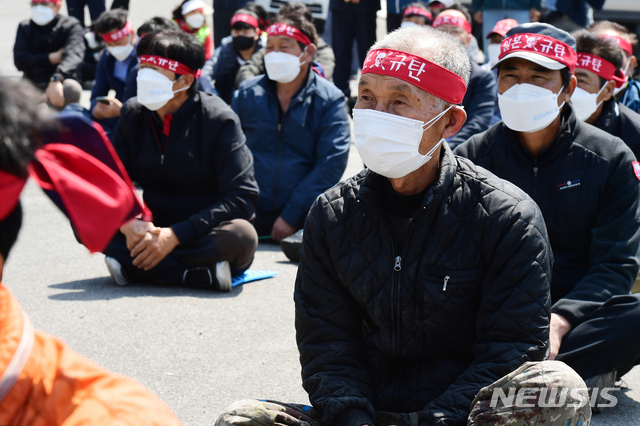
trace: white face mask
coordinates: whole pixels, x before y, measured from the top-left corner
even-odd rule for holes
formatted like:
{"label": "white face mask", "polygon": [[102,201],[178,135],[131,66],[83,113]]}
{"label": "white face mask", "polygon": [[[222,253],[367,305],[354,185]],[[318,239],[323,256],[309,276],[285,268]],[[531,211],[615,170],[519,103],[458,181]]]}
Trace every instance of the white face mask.
{"label": "white face mask", "polygon": [[420,25],[412,21],[404,21],[403,23],[402,21],[400,28],[418,27],[420,27]]}
{"label": "white face mask", "polygon": [[269,79],[282,83],[288,83],[294,80],[298,75],[300,71],[300,66],[307,62],[305,61],[300,63],[299,59],[303,56],[304,52],[298,57],[294,55],[282,52],[270,52],[265,55],[264,60],[266,71]]}
{"label": "white face mask", "polygon": [[137,77],[137,101],[151,111],[155,111],[161,108],[165,105],[173,98],[175,93],[188,90],[189,86],[175,91],[174,92],[173,87],[174,82],[159,72],[149,68],[144,68],[139,70]]}
{"label": "white face mask", "polygon": [[40,26],[46,25],[52,21],[56,15],[54,10],[48,6],[42,5],[36,5],[31,8],[31,20],[35,23]]}
{"label": "white face mask", "polygon": [[200,13],[195,13],[185,17],[185,20],[188,25],[195,29],[199,29],[200,28],[205,24],[205,20],[206,20],[204,15]]}
{"label": "white face mask", "polygon": [[496,64],[499,60],[499,56],[501,52],[501,49],[500,44],[494,44],[489,44],[487,48],[487,50],[489,58],[489,63],[492,64]]}
{"label": "white face mask", "polygon": [[607,85],[605,84],[598,93],[592,94],[578,87],[577,86],[571,98],[571,103],[575,114],[578,119],[585,122],[595,112],[602,102],[597,103],[597,98]]}
{"label": "white face mask", "polygon": [[[109,53],[117,60],[121,62],[125,60],[130,56],[134,49],[134,46],[130,43],[132,38],[130,38],[128,43],[123,46],[108,46],[106,47]],[[132,37],[130,34],[129,37]]]}
{"label": "white face mask", "polygon": [[626,80],[624,84],[619,88],[614,88],[613,95],[615,97],[628,86],[628,82],[629,78],[627,75],[627,72],[629,68],[630,62],[630,57],[627,61],[627,65],[625,67],[624,71],[622,71],[622,75],[624,76]]}
{"label": "white face mask", "polygon": [[502,94],[498,94],[498,101],[500,110],[504,124],[511,130],[530,133],[538,131],[545,128],[556,119],[564,102],[559,107],[556,100],[563,89],[557,94],[548,89],[525,83],[521,84],[516,84]]}
{"label": "white face mask", "polygon": [[423,166],[431,159],[432,155],[444,140],[442,139],[428,152],[424,155],[419,153],[420,144],[424,132],[436,123],[453,105],[425,123],[421,121],[392,114],[369,109],[353,109],[353,116],[355,143],[361,158],[367,167],[373,171],[388,178],[399,178],[407,175]]}

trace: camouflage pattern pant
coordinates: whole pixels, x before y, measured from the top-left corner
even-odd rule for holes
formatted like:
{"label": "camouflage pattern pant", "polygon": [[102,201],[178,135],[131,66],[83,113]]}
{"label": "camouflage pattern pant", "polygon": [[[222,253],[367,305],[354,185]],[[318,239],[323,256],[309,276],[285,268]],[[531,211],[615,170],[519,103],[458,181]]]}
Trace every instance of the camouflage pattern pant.
{"label": "camouflage pattern pant", "polygon": [[[588,402],[589,396],[584,382],[579,375],[564,363],[558,361],[526,362],[521,367],[490,385],[480,390],[472,404],[472,408],[467,421],[467,426],[523,426],[534,425],[557,426],[588,426],[591,418],[591,409]],[[320,414],[312,407],[300,404],[292,404],[266,400],[243,400],[230,405],[216,422],[216,426],[320,426]],[[375,426],[419,426],[419,413],[392,413],[376,411]]]}

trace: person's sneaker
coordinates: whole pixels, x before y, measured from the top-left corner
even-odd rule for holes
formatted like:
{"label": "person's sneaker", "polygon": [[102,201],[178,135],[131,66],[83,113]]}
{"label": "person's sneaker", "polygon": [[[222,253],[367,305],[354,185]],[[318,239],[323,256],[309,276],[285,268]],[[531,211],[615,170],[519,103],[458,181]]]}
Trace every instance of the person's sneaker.
{"label": "person's sneaker", "polygon": [[118,285],[125,286],[132,282],[124,275],[123,271],[122,266],[119,261],[112,257],[106,256],[105,259],[105,263],[113,281]]}
{"label": "person's sneaker", "polygon": [[[232,282],[230,266],[226,260],[218,263],[213,267],[195,267],[185,270],[183,277],[183,285],[190,287],[209,288],[215,290],[226,292],[230,291],[232,287]],[[211,271],[215,268],[215,272]]]}
{"label": "person's sneaker", "polygon": [[289,259],[294,262],[300,262],[300,251],[302,246],[303,236],[303,229],[300,230],[288,237],[281,240],[280,245],[282,250],[287,257]]}
{"label": "person's sneaker", "polygon": [[[604,408],[603,405],[611,405],[611,400],[602,396],[601,390],[605,388],[615,388],[616,371],[594,376],[585,380],[589,392],[590,400],[592,403],[592,413],[601,413]],[[593,392],[596,391],[597,395],[595,399],[593,397]]]}

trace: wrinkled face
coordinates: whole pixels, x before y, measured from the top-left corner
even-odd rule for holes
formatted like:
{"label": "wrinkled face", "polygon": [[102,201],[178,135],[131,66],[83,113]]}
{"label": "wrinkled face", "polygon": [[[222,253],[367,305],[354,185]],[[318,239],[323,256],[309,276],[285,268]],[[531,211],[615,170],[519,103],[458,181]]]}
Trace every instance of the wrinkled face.
{"label": "wrinkled face", "polygon": [[[498,93],[502,94],[515,85],[526,83],[551,90],[554,93],[559,93],[563,86],[561,74],[560,70],[550,70],[535,63],[521,58],[510,58],[503,62],[499,68],[498,77]],[[570,94],[574,89],[565,88],[565,95],[558,96],[557,100],[559,105],[570,100]]]}
{"label": "wrinkled face", "polygon": [[[355,109],[370,109],[426,122],[430,120],[441,112],[438,107],[435,96],[400,79],[389,76],[368,73],[361,76],[358,89],[358,98]],[[420,154],[426,154],[441,138],[444,119],[442,120],[423,133],[419,149]]]}

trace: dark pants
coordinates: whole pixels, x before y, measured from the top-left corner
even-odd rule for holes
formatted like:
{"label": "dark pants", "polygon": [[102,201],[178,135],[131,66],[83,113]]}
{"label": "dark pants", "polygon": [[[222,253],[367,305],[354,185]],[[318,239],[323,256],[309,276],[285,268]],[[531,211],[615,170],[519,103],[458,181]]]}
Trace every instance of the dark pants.
{"label": "dark pants", "polygon": [[332,10],[332,22],[331,27],[333,48],[336,60],[336,63],[333,77],[335,85],[349,98],[350,94],[349,82],[351,71],[353,41],[356,41],[360,67],[362,66],[368,50],[375,41],[376,37],[376,13],[360,14],[336,10]]}
{"label": "dark pants", "polygon": [[129,0],[114,0],[111,6],[111,10],[118,9],[116,8],[121,8],[127,10],[129,9]]}
{"label": "dark pants", "polygon": [[127,246],[125,236],[119,231],[104,252],[106,256],[112,257],[120,262],[126,274],[132,277],[137,281],[159,284],[181,284],[186,270],[192,267],[211,267],[222,261],[228,261],[231,267],[232,275],[240,275],[250,266],[258,244],[257,235],[252,225],[245,220],[239,219],[223,222],[208,235],[199,239],[195,242],[179,245],[155,267],[148,271],[132,266],[133,259]]}
{"label": "dark pants", "polygon": [[619,377],[626,373],[636,365],[640,363],[640,295],[623,295],[613,297],[595,311],[583,322],[573,329],[563,338],[557,359],[566,363],[585,379],[601,374],[617,371]]}
{"label": "dark pants", "polygon": [[84,12],[85,6],[89,6],[90,17],[92,22],[98,19],[98,18],[106,9],[105,0],[66,0],[68,11],[69,16],[76,17],[84,27],[85,19],[85,14]]}
{"label": "dark pants", "polygon": [[230,22],[235,10],[231,9],[215,8],[213,15],[213,21],[214,25],[213,30],[214,46],[215,48],[219,47],[223,38],[230,35],[231,28],[231,24]]}
{"label": "dark pants", "polygon": [[387,13],[387,18],[386,23],[387,31],[388,33],[400,28],[401,24],[402,24],[403,16],[402,14],[397,14]]}

